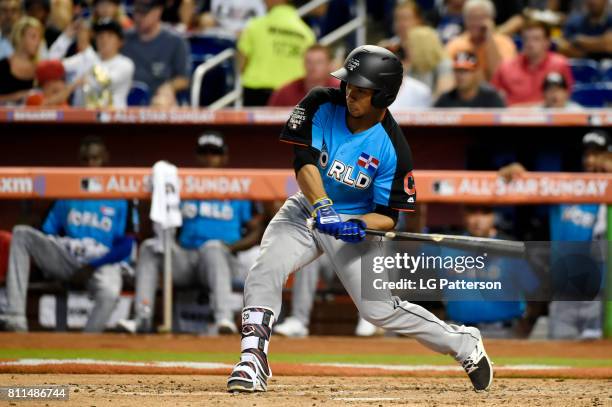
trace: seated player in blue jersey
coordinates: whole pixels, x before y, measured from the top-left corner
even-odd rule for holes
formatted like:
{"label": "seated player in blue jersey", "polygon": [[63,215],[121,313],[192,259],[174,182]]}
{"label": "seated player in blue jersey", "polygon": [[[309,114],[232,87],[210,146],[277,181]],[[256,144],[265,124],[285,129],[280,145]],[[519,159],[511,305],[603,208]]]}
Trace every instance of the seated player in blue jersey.
{"label": "seated player in blue jersey", "polygon": [[[452,298],[453,293],[449,293],[450,300],[446,302],[446,319],[457,323],[477,326],[487,337],[498,338],[506,338],[522,336],[531,329],[525,326],[527,322],[526,316],[527,308],[524,294],[532,292],[536,289],[539,283],[531,271],[527,262],[521,259],[498,256],[491,256],[484,271],[475,274],[479,281],[497,281],[502,283],[504,300],[500,299],[498,295],[475,291],[467,294],[460,292],[456,294],[459,298]],[[476,237],[509,239],[499,232],[495,225],[495,214],[492,207],[467,205],[464,210],[464,218],[465,234]],[[456,257],[466,254],[458,249],[442,249],[439,255]],[[471,278],[470,272],[465,272],[461,275],[467,280]]]}
{"label": "seated player in blue jersey", "polygon": [[[595,240],[605,239],[607,224],[605,205],[594,203],[592,204],[565,204],[553,205],[549,207],[550,239],[553,242],[589,242]],[[592,301],[552,301],[549,306],[549,338],[554,339],[599,339],[602,335],[602,302],[599,297]],[[582,164],[584,172],[599,172],[598,159],[603,155],[612,151],[612,142],[607,132],[600,130],[594,130],[586,133],[582,139]],[[558,256],[572,250],[583,252],[578,254],[586,255],[583,250],[590,250],[589,245],[552,243],[552,254],[548,264],[553,265],[559,260]],[[527,171],[521,163],[514,163],[500,169],[500,176],[508,181],[523,175]]]}
{"label": "seated player in blue jersey", "polygon": [[[254,205],[248,200],[187,200],[180,203],[184,223],[178,232],[177,240],[172,244],[172,270],[173,284],[178,287],[200,286],[209,288],[211,294],[211,304],[219,334],[231,334],[237,332],[228,298],[231,292],[233,274],[241,267],[237,254],[252,248],[259,243],[262,231],[262,217],[254,214]],[[136,271],[135,319],[118,321],[119,326],[129,332],[149,332],[153,330],[152,323],[155,306],[155,296],[163,261],[163,255],[160,240],[158,237],[145,240],[141,246]],[[229,158],[228,147],[222,134],[213,131],[202,134],[198,139],[196,154],[199,162],[203,168],[221,168],[226,166]]]}
{"label": "seated player in blue jersey", "polygon": [[[26,297],[30,272],[31,258],[46,278],[69,282],[75,279],[86,280],[94,305],[85,327],[85,332],[100,332],[104,330],[111,314],[119,298],[122,286],[122,275],[120,262],[129,257],[132,250],[133,238],[125,236],[129,215],[128,203],[124,200],[58,200],[53,205],[42,227],[41,231],[29,226],[19,225],[13,229],[6,286],[8,301],[7,313],[1,317],[5,330],[20,331],[27,331],[27,323],[25,315]],[[100,167],[108,162],[109,154],[104,142],[98,137],[89,136],[83,139],[80,148],[80,159],[82,164],[91,167]]]}
{"label": "seated player in blue jersey", "polygon": [[340,89],[328,88],[315,88],[295,107],[281,133],[281,141],[294,144],[294,168],[301,191],[288,198],[266,229],[261,244],[260,254],[247,276],[245,287],[240,361],[236,364],[227,382],[228,392],[266,391],[268,378],[272,375],[267,356],[273,324],[280,312],[283,286],[290,274],[315,260],[324,253],[364,319],[381,328],[412,337],[432,350],[451,356],[462,365],[477,391],[487,390],[492,383],[493,371],[478,328],[446,324],[420,306],[399,299],[387,291],[379,293],[385,298],[377,301],[367,301],[362,297],[361,268],[362,241],[366,238],[365,228],[389,230],[394,228],[400,211],[415,211],[416,192],[412,170],[412,155],[405,136],[387,108],[395,99],[402,83],[403,69],[401,62],[393,53],[381,47],[366,45],[354,49],[348,56],[342,68],[331,74],[342,81]]}

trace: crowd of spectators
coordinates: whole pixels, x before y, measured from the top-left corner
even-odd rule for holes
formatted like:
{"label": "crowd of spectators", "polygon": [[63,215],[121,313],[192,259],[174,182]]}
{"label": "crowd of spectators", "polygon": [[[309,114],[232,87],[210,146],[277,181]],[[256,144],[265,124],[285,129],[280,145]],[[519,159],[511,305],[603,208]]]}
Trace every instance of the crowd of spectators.
{"label": "crowd of spectators", "polygon": [[[327,73],[343,58],[337,49],[311,48],[322,35],[351,17],[339,12],[352,13],[354,2],[333,0],[302,18],[291,0],[210,0],[202,2],[191,0],[136,0],[132,2],[112,0],[0,0],[0,103],[7,105],[39,104],[96,107],[137,105],[172,106],[186,104],[195,65],[228,46],[237,50],[245,106],[289,105],[314,86],[331,86],[335,82],[323,79],[323,64]],[[458,58],[473,60],[480,86],[492,85],[507,106],[551,106],[545,100],[544,81],[551,72],[564,76],[562,86],[571,97],[586,86],[610,77],[610,57],[612,53],[612,14],[608,0],[563,1],[556,0],[397,0],[384,2],[383,13],[370,9],[368,20],[368,40],[388,48],[402,59],[408,79],[393,109],[430,107],[448,105],[448,93],[458,90],[457,78],[465,76],[460,65],[452,62]],[[45,93],[37,74],[38,64],[45,72],[49,60],[62,62],[65,87],[55,87],[59,95],[30,98],[32,93]],[[451,104],[465,107],[500,107],[498,101],[480,104],[467,97],[468,102]],[[129,102],[130,89],[143,89],[148,98]],[[202,37],[225,45],[202,50]],[[375,19],[390,20],[392,24],[375,24]],[[206,91],[214,79],[204,82],[202,88]],[[584,76],[585,59],[591,72]],[[292,89],[277,92],[290,83]],[[353,46],[350,35],[346,45]]]}

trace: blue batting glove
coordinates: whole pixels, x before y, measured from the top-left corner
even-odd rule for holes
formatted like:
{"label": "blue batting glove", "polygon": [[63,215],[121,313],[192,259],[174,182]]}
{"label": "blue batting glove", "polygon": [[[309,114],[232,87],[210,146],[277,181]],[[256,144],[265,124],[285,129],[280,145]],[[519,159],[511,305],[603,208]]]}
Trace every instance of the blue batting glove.
{"label": "blue batting glove", "polygon": [[357,243],[363,241],[366,236],[365,228],[366,230],[366,224],[362,220],[356,219],[350,219],[350,220],[343,222],[339,232],[334,236],[338,239],[348,243]]}
{"label": "blue batting glove", "polygon": [[332,206],[333,204],[330,198],[324,197],[313,203],[313,209],[312,216],[315,222],[314,223],[315,228],[321,232],[328,235],[335,236],[338,232],[343,222]]}

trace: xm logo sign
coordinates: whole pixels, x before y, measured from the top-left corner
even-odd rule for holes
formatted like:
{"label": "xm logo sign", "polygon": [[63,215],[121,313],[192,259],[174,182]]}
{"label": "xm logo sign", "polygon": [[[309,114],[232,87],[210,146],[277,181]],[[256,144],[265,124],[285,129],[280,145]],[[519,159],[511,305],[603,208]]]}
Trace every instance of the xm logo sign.
{"label": "xm logo sign", "polygon": [[0,180],[0,194],[32,193],[33,189],[33,182],[32,178],[28,177],[2,177]]}
{"label": "xm logo sign", "polygon": [[370,186],[371,182],[371,177],[364,173],[360,171],[356,178],[351,178],[354,168],[353,166],[347,165],[342,162],[338,160],[334,160],[329,169],[327,173],[327,176],[332,178],[337,181],[349,186],[359,189],[366,189]]}

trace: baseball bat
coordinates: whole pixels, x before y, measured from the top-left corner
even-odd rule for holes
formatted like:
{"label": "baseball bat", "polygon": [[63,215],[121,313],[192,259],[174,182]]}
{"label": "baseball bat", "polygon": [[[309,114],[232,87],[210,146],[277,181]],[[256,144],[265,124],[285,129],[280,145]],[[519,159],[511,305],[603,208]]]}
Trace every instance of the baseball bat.
{"label": "baseball bat", "polygon": [[468,250],[477,250],[496,253],[502,255],[522,256],[525,252],[525,246],[524,242],[487,238],[458,235],[448,235],[406,232],[388,231],[382,231],[370,229],[366,229],[366,235],[384,237],[391,240],[402,241],[412,241],[434,243],[454,248]]}
{"label": "baseball bat", "polygon": [[[406,232],[388,231],[382,231],[371,229],[366,229],[366,234],[372,236],[384,237],[391,240],[402,241],[412,241],[434,243],[457,249],[486,251],[486,252],[500,255],[521,256],[525,255],[525,246],[524,242],[506,240],[489,238],[483,238],[459,235],[448,235]],[[309,229],[314,229],[314,219],[308,219],[306,223]]]}

